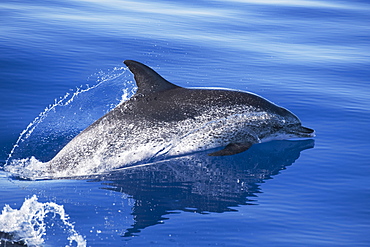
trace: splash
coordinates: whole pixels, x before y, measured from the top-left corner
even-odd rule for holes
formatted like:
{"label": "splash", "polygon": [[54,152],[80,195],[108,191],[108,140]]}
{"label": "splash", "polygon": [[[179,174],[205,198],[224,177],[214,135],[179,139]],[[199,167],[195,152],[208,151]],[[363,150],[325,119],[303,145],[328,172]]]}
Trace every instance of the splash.
{"label": "splash", "polygon": [[[45,237],[47,234],[47,228],[58,226],[53,222],[60,220],[63,231],[67,236],[65,241],[69,243],[64,246],[71,246],[86,247],[86,241],[75,229],[73,224],[69,222],[69,218],[64,209],[63,206],[52,202],[43,203],[39,202],[37,196],[34,195],[30,198],[25,200],[23,204],[19,210],[13,209],[8,205],[5,205],[0,216],[0,231],[2,236],[6,236],[6,240],[2,237],[1,243],[11,242],[21,244],[28,246],[42,246],[45,242]],[[47,225],[47,218],[51,218],[52,224]]]}
{"label": "splash", "polygon": [[[23,169],[27,163],[34,166],[36,158],[40,163],[47,161],[54,157],[57,152],[80,132],[96,120],[112,109],[121,102],[125,101],[133,95],[136,89],[134,82],[127,79],[127,76],[131,76],[127,71],[127,67],[116,67],[106,72],[101,71],[91,76],[88,81],[94,80],[94,85],[89,85],[81,86],[59,98],[47,107],[22,131],[8,156],[5,166],[6,170]],[[15,166],[18,162],[18,168]]]}
{"label": "splash", "polygon": [[35,180],[42,179],[47,179],[50,177],[45,171],[45,165],[47,164],[38,160],[33,156],[29,158],[19,159],[12,160],[9,164],[5,166],[5,171],[6,171],[12,174],[12,176],[17,177],[23,179]]}

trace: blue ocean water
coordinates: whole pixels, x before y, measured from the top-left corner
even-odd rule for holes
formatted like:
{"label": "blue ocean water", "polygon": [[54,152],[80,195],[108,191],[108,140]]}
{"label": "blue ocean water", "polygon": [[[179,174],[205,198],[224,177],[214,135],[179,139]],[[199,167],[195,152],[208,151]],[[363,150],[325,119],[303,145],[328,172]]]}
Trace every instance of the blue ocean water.
{"label": "blue ocean water", "polygon": [[131,95],[135,87],[132,76],[121,62],[126,59],[133,59],[149,65],[170,81],[185,87],[223,87],[254,92],[290,110],[298,115],[304,125],[316,130],[317,136],[312,140],[279,141],[255,145],[246,152],[229,157],[209,158],[196,154],[166,162],[113,173],[97,178],[30,181],[16,178],[6,171],[0,170],[0,208],[5,208],[0,216],[0,237],[6,237],[5,233],[27,241],[32,246],[131,246],[248,246],[370,246],[370,168],[369,164],[370,104],[369,78],[370,52],[370,4],[365,1],[257,1],[251,0],[209,1],[119,1],[4,1],[0,3],[0,162],[3,167],[9,156],[23,158],[33,156],[41,160],[48,160],[71,138],[121,101],[123,96]]}

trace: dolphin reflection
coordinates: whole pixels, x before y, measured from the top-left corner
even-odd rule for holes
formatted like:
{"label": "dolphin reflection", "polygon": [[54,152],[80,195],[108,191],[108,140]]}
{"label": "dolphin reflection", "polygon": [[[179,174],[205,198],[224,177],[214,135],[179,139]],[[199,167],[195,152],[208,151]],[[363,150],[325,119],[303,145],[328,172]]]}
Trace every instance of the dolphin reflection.
{"label": "dolphin reflection", "polygon": [[108,174],[95,180],[103,183],[104,189],[129,194],[135,201],[132,212],[135,223],[125,232],[124,237],[133,236],[141,230],[147,227],[158,224],[167,219],[163,216],[180,211],[189,211],[199,213],[237,211],[235,207],[242,205],[255,204],[256,193],[260,193],[259,184],[277,174],[298,159],[301,151],[315,147],[313,139],[294,141],[275,141],[252,146],[250,151],[231,156],[209,156],[203,152],[154,163],[149,165],[132,167]]}

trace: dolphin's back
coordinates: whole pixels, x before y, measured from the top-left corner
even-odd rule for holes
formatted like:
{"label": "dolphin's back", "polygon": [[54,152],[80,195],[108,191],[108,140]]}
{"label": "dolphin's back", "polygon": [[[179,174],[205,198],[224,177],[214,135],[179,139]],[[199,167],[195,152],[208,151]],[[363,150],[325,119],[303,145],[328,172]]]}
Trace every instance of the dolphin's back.
{"label": "dolphin's back", "polygon": [[117,110],[121,113],[122,118],[136,118],[140,117],[151,118],[158,121],[179,121],[188,118],[194,118],[202,114],[206,111],[213,111],[213,116],[219,115],[225,116],[226,112],[220,112],[219,109],[229,109],[235,112],[244,109],[244,111],[259,111],[282,114],[284,109],[263,98],[251,93],[230,90],[212,89],[190,89],[179,87],[157,92],[144,96],[137,94],[128,101],[118,107]]}

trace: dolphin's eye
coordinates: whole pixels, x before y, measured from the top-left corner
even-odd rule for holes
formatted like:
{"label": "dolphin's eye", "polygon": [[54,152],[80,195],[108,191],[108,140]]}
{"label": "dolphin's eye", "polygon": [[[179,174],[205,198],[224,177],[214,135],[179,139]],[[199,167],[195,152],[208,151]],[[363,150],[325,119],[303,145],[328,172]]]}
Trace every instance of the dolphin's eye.
{"label": "dolphin's eye", "polygon": [[300,125],[299,123],[295,123],[287,125],[288,128],[291,128],[296,127]]}
{"label": "dolphin's eye", "polygon": [[273,128],[276,132],[277,131],[283,128],[283,126],[279,125],[274,125]]}
{"label": "dolphin's eye", "polygon": [[300,123],[293,123],[295,124],[290,124],[286,126],[288,130],[289,129],[295,129],[299,127],[300,125]]}

